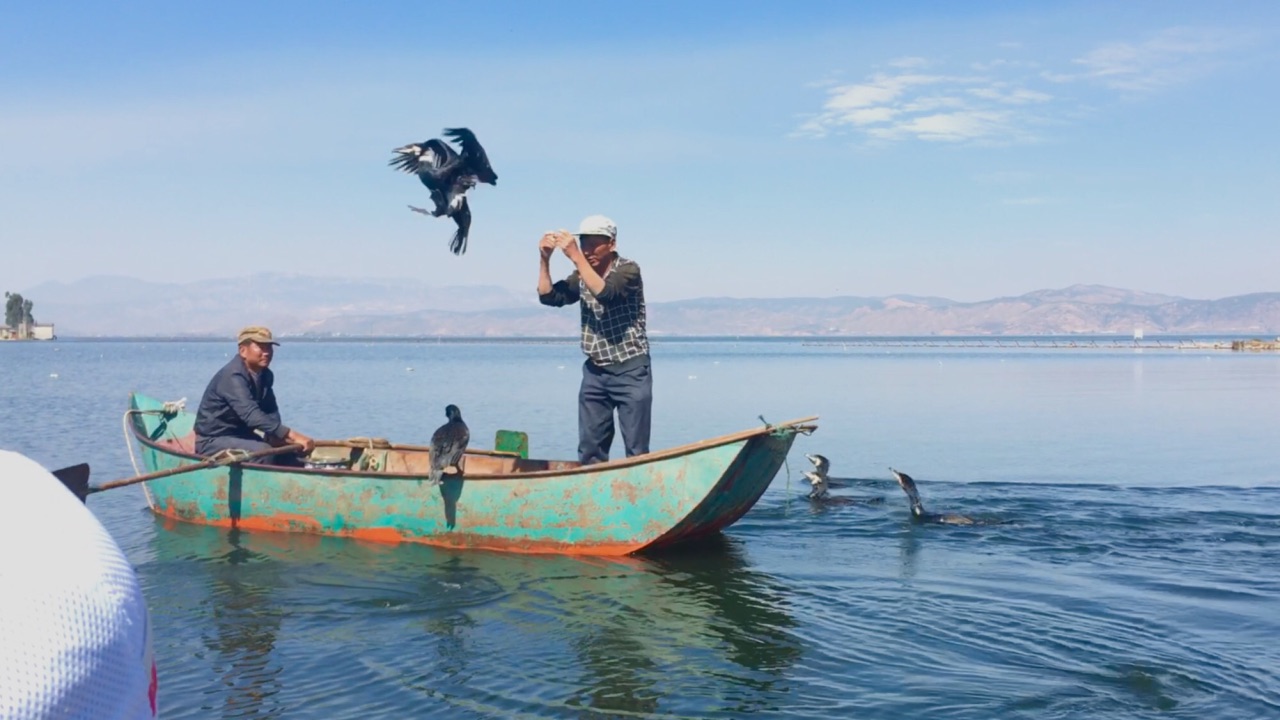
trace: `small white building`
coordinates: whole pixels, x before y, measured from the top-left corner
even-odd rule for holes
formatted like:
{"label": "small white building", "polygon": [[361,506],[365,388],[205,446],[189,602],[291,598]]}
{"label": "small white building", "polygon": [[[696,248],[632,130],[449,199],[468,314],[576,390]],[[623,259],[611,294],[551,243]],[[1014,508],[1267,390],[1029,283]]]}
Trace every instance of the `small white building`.
{"label": "small white building", "polygon": [[52,340],[56,338],[53,324],[23,323],[16,327],[0,326],[0,340]]}

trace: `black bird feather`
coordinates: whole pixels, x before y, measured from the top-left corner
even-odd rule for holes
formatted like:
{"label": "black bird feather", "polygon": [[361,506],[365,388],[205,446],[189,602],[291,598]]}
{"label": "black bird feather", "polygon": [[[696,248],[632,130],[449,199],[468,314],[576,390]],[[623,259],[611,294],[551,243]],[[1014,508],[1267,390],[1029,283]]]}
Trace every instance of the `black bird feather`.
{"label": "black bird feather", "polygon": [[480,182],[496,186],[497,176],[490,165],[487,155],[474,134],[468,128],[447,128],[443,133],[460,147],[461,154],[439,138],[403,146],[394,150],[395,156],[387,163],[392,167],[408,173],[416,174],[429,191],[435,207],[430,211],[410,205],[410,210],[435,217],[449,216],[458,227],[450,243],[450,250],[457,255],[465,254],[471,223],[471,213],[465,194]]}
{"label": "black bird feather", "polygon": [[441,480],[444,469],[452,466],[461,471],[460,463],[469,442],[469,429],[463,420],[459,407],[450,403],[446,408],[446,414],[448,421],[434,432],[431,439],[429,479],[432,484],[438,484]]}
{"label": "black bird feather", "polygon": [[477,181],[496,186],[497,175],[493,171],[486,153],[474,134],[468,128],[446,128],[443,133],[462,148],[461,160],[473,173]]}

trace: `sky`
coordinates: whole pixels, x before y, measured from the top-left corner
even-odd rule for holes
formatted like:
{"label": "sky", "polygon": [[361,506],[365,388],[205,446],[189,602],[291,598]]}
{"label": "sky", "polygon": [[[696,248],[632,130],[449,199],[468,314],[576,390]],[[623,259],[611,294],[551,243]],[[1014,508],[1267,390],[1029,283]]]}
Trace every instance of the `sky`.
{"label": "sky", "polygon": [[[618,222],[620,253],[640,263],[650,302],[705,297],[885,296],[899,293],[976,301],[1087,282],[1201,299],[1280,290],[1280,6],[1273,2],[756,2],[387,2],[338,6],[286,1],[226,2],[0,3],[0,289],[17,290],[104,274],[183,282],[267,272],[421,280],[434,285],[493,285],[534,293],[539,236],[600,212]],[[413,214],[406,206],[430,203],[418,179],[389,169],[392,148],[468,126],[484,145],[500,180],[471,191],[472,237],[464,257],[448,253],[452,221]],[[556,257],[552,274],[568,274],[568,259]]]}

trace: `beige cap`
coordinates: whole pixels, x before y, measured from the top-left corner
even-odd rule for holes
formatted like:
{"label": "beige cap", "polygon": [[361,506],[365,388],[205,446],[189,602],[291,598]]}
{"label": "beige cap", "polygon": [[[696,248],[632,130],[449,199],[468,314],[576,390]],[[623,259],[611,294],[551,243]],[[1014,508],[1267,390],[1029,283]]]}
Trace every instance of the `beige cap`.
{"label": "beige cap", "polygon": [[600,235],[607,236],[616,240],[617,232],[617,227],[615,222],[611,219],[603,215],[591,215],[582,220],[577,233],[579,236],[586,235]]}
{"label": "beige cap", "polygon": [[274,340],[272,333],[268,328],[261,326],[249,326],[242,329],[238,335],[238,344],[242,344],[250,341],[265,344],[279,345],[280,343]]}

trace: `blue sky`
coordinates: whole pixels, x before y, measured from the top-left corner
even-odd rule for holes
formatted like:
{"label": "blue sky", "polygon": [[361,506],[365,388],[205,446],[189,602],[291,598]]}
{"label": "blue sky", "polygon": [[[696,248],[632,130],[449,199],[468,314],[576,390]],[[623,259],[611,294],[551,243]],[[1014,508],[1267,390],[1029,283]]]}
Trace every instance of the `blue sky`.
{"label": "blue sky", "polygon": [[[599,211],[618,221],[620,251],[642,264],[650,301],[710,296],[758,297],[913,294],[977,300],[1078,283],[1096,283],[1203,299],[1280,289],[1280,5],[1270,2],[913,2],[869,4],[838,2],[382,3],[326,9],[315,3],[0,4],[0,246],[0,288],[22,290],[46,281],[106,274],[189,281],[262,272],[419,278],[437,285],[490,284],[534,292],[537,237]],[[452,222],[411,214],[406,204],[428,204],[424,187],[386,166],[392,148],[461,124],[474,130],[488,151],[500,181],[472,192],[472,246],[461,259],[446,251]]]}

